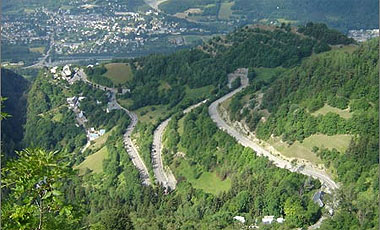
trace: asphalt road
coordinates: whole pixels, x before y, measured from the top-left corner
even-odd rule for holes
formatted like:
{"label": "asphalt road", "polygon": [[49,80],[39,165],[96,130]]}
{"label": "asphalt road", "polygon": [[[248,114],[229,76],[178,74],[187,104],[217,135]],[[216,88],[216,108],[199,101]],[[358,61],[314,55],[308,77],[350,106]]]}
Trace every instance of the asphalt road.
{"label": "asphalt road", "polygon": [[[164,131],[168,124],[171,119],[172,118],[168,118],[158,126],[154,132],[152,149],[151,154],[153,167],[153,171],[157,180],[157,182],[166,188],[170,188],[170,190],[175,190],[177,182],[169,167],[165,169],[162,158],[162,148],[163,150],[162,140]],[[185,114],[208,101],[204,100],[204,101],[200,102],[185,109],[183,112]]]}
{"label": "asphalt road", "polygon": [[151,185],[151,182],[149,176],[148,170],[144,162],[139,154],[137,149],[135,145],[131,139],[131,135],[138,121],[138,118],[136,114],[126,109],[120,105],[117,101],[116,97],[117,89],[103,86],[97,84],[89,81],[83,69],[79,69],[78,73],[81,79],[85,82],[93,86],[102,90],[111,92],[111,97],[110,102],[113,106],[113,107],[117,109],[121,109],[125,111],[131,119],[131,122],[127,128],[126,132],[124,134],[124,145],[129,156],[135,166],[138,170],[140,175],[140,179],[142,180],[142,184],[147,185]]}
{"label": "asphalt road", "polygon": [[133,163],[139,171],[141,180],[144,185],[149,185],[151,184],[147,167],[142,159],[139,154],[136,147],[130,137],[138,121],[137,115],[134,113],[127,110],[119,105],[121,109],[122,109],[130,116],[131,120],[131,122],[127,128],[126,132],[124,134],[124,144],[127,151]]}
{"label": "asphalt road", "polygon": [[232,136],[241,144],[246,147],[253,149],[258,155],[265,156],[271,161],[278,167],[287,169],[293,172],[297,172],[314,178],[319,180],[328,188],[328,192],[338,188],[338,185],[332,180],[328,174],[321,170],[316,169],[308,165],[297,165],[295,168],[290,162],[278,157],[273,155],[262,147],[255,143],[251,140],[246,137],[246,135],[240,133],[234,128],[226,123],[222,118],[218,111],[219,104],[228,99],[243,89],[248,86],[248,80],[247,75],[241,77],[241,86],[233,91],[229,93],[212,103],[209,107],[209,114],[212,120],[216,123],[218,127]]}

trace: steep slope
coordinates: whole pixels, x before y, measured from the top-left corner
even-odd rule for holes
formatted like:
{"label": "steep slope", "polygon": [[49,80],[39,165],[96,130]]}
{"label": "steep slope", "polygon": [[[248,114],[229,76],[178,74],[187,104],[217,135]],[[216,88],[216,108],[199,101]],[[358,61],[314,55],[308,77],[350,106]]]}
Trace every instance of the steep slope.
{"label": "steep slope", "polygon": [[6,97],[7,99],[4,103],[4,107],[2,110],[12,116],[2,121],[1,131],[2,133],[2,150],[5,154],[5,159],[9,156],[14,156],[13,151],[22,149],[20,143],[23,138],[24,133],[23,126],[26,121],[26,109],[27,105],[26,100],[26,94],[30,83],[25,79],[21,76],[7,69],[1,69],[1,89],[2,97]]}
{"label": "steep slope", "polygon": [[[252,87],[241,94],[229,107],[230,117],[240,120],[256,133],[256,136],[278,147],[277,142],[282,142],[285,147],[279,148],[280,152],[294,146],[304,146],[303,142],[311,138],[315,138],[309,152],[319,159],[336,179],[344,185],[339,193],[340,204],[335,216],[323,223],[322,229],[342,229],[348,226],[360,229],[375,229],[378,224],[375,218],[377,214],[376,204],[378,185],[376,177],[376,172],[378,165],[378,72],[378,38],[362,45],[355,51],[335,50],[305,59],[300,66],[290,69],[279,76],[277,80],[270,84],[267,88],[263,87],[259,92],[257,88]],[[344,134],[352,137],[345,150],[337,150],[338,146],[334,146]],[[325,139],[317,141],[317,137],[325,135]]]}
{"label": "steep slope", "polygon": [[[215,89],[209,94],[216,94],[220,93],[224,94],[227,90],[227,73],[231,73],[240,67],[275,67],[279,66],[290,67],[299,64],[300,60],[313,54],[325,51],[330,49],[326,42],[297,33],[295,30],[289,31],[283,28],[256,26],[247,26],[231,33],[226,36],[216,37],[196,48],[180,51],[170,55],[152,55],[125,61],[131,64],[134,80],[127,85],[131,90],[131,94],[126,95],[123,99],[131,99],[132,103],[129,109],[136,109],[148,105],[167,104],[171,108],[179,104],[183,106],[184,101],[182,99],[186,98],[187,86],[190,90],[212,85]],[[194,100],[198,99],[195,94]]]}

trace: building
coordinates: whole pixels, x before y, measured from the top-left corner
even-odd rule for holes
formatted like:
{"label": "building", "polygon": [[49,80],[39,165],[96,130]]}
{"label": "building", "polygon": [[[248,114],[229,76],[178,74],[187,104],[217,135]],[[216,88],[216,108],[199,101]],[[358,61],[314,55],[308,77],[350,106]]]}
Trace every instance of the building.
{"label": "building", "polygon": [[70,108],[73,108],[77,105],[78,99],[75,95],[74,97],[68,98],[67,99],[67,103],[68,103]]}
{"label": "building", "polygon": [[276,219],[277,223],[282,223],[286,220],[285,219],[281,217]]}
{"label": "building", "polygon": [[272,224],[272,223],[274,220],[274,216],[264,216],[264,218],[262,218],[262,223],[265,224]]}
{"label": "building", "polygon": [[63,67],[62,74],[63,77],[67,77],[71,76],[72,72],[71,73],[70,66],[68,65],[66,65]]}
{"label": "building", "polygon": [[90,141],[92,141],[96,139],[105,134],[105,129],[100,129],[99,131],[95,130],[95,128],[93,127],[89,129],[87,133],[87,136]]}
{"label": "building", "polygon": [[56,67],[51,68],[50,72],[53,74],[56,74],[57,72],[58,66],[54,66]]}
{"label": "building", "polygon": [[246,222],[245,218],[241,216],[237,216],[233,217],[233,219],[238,221],[243,224]]}

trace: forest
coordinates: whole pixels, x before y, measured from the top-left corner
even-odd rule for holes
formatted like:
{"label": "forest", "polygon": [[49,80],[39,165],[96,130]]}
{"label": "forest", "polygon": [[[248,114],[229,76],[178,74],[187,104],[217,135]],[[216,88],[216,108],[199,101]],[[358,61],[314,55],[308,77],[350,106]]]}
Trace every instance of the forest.
{"label": "forest", "polygon": [[[315,52],[319,53],[330,49],[328,41],[319,41],[318,38],[303,37],[295,33],[284,28],[263,28],[247,26],[231,33],[224,37],[216,37],[199,47],[186,50],[178,51],[170,55],[161,55],[157,54],[124,61],[131,64],[132,69],[134,76],[134,81],[127,85],[131,90],[131,94],[125,95],[124,99],[130,98],[134,103],[129,108],[133,110],[147,105],[168,104],[170,109],[180,103],[185,96],[185,87],[188,86],[191,90],[209,85],[213,85],[216,89],[210,94],[224,94],[227,90],[227,74],[242,66],[259,67],[275,67],[279,66],[290,67],[298,64],[302,58],[310,56]],[[104,67],[100,67],[90,71],[90,76],[99,76],[105,72]],[[330,32],[327,28],[325,31]],[[340,32],[339,35],[343,36]]]}

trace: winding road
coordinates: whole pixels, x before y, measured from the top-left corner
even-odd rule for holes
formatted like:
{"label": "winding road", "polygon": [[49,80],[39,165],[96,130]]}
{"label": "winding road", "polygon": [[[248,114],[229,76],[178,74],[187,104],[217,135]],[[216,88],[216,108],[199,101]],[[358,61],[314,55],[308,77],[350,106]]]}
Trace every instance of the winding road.
{"label": "winding road", "polygon": [[218,111],[218,107],[221,103],[230,98],[248,86],[248,77],[247,79],[248,70],[244,69],[245,74],[241,74],[241,86],[233,91],[225,95],[212,103],[209,107],[209,114],[212,120],[216,123],[218,127],[226,132],[237,140],[241,144],[246,147],[253,149],[258,155],[267,157],[271,161],[278,167],[287,169],[293,172],[298,172],[305,175],[310,176],[321,181],[321,183],[325,185],[331,191],[339,187],[333,180],[332,180],[328,174],[321,170],[316,169],[310,166],[306,165],[295,167],[288,161],[274,155],[262,147],[246,137],[246,135],[240,133],[233,127],[227,124],[227,123],[221,116]]}
{"label": "winding road", "polygon": [[[230,98],[248,86],[248,69],[239,69],[238,73],[241,79],[241,86],[233,91],[227,94],[215,101],[210,105],[208,109],[210,117],[216,124],[219,128],[226,132],[233,137],[242,145],[250,148],[254,150],[258,155],[267,157],[275,165],[280,168],[287,169],[292,172],[297,172],[311,177],[319,180],[326,188],[326,192],[330,193],[339,187],[330,177],[328,174],[323,171],[316,169],[309,165],[298,165],[294,166],[288,161],[274,155],[253,141],[247,138],[245,134],[242,134],[235,129],[235,128],[231,126],[223,119],[218,110],[218,106],[223,102]],[[325,218],[322,216],[319,221],[307,229],[318,229],[322,223]]]}
{"label": "winding road", "polygon": [[[158,183],[167,189],[174,190],[176,187],[177,182],[174,176],[169,167],[164,168],[162,157],[162,151],[163,147],[162,143],[163,135],[165,129],[169,123],[171,117],[164,121],[158,126],[154,132],[152,149],[151,154],[153,167],[153,171]],[[207,100],[203,101],[189,107],[183,111],[184,114],[188,113],[192,110],[207,102]]]}
{"label": "winding road", "polygon": [[113,108],[118,109],[122,109],[127,113],[131,120],[131,122],[127,128],[126,132],[124,134],[124,145],[129,156],[136,168],[138,169],[140,176],[143,185],[151,185],[151,182],[149,176],[148,170],[144,162],[139,154],[137,149],[131,138],[131,135],[138,121],[138,118],[136,114],[126,109],[119,104],[116,99],[116,93],[119,91],[115,88],[112,88],[100,85],[89,81],[83,69],[80,69],[78,72],[79,77],[85,82],[96,88],[98,88],[102,90],[111,92],[111,98],[109,103],[112,104]]}

